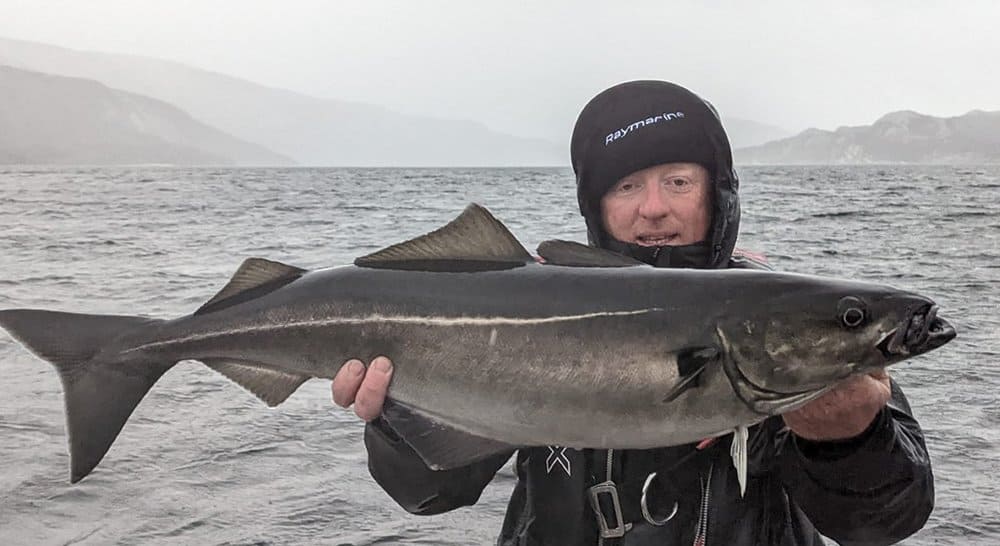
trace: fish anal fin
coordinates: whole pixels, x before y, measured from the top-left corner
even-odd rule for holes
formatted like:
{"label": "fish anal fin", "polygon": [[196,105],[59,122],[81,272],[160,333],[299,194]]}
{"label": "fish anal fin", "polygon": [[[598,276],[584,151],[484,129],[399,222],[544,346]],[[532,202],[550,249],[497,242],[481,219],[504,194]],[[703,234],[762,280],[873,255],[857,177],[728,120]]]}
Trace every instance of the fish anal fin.
{"label": "fish anal fin", "polygon": [[507,228],[486,209],[478,204],[470,204],[459,216],[446,225],[434,231],[356,259],[355,266],[371,268],[437,271],[451,271],[501,269],[516,267],[533,261],[532,257]]}
{"label": "fish anal fin", "polygon": [[715,361],[720,355],[719,351],[712,347],[700,347],[682,350],[676,357],[678,376],[678,381],[664,397],[663,403],[669,403],[690,389],[698,387],[700,383],[699,379],[709,363]]}
{"label": "fish anal fin", "polygon": [[253,394],[269,406],[274,407],[282,403],[310,377],[306,375],[296,374],[265,367],[259,363],[221,359],[201,359],[205,365],[215,370]]}
{"label": "fish anal fin", "polygon": [[248,258],[242,264],[227,284],[211,299],[199,308],[194,314],[198,315],[214,312],[267,294],[299,278],[306,270],[293,266],[261,258]]}
{"label": "fish anal fin", "polygon": [[592,247],[572,241],[558,240],[549,240],[541,243],[537,249],[538,254],[544,259],[546,264],[579,267],[621,267],[642,266],[646,264],[632,258],[609,250]]}
{"label": "fish anal fin", "polygon": [[467,465],[504,452],[512,452],[517,446],[460,431],[418,413],[406,405],[388,398],[383,405],[382,416],[399,436],[411,447],[431,470],[447,470]]}

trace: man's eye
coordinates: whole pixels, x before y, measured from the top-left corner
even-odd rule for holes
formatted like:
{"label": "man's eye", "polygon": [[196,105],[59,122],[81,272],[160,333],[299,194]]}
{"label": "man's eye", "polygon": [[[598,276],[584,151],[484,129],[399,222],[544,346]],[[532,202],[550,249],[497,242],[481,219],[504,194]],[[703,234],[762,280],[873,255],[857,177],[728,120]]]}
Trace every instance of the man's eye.
{"label": "man's eye", "polygon": [[666,186],[670,189],[674,191],[686,191],[690,189],[693,185],[691,181],[687,179],[681,178],[676,178],[672,179],[668,179],[666,182]]}

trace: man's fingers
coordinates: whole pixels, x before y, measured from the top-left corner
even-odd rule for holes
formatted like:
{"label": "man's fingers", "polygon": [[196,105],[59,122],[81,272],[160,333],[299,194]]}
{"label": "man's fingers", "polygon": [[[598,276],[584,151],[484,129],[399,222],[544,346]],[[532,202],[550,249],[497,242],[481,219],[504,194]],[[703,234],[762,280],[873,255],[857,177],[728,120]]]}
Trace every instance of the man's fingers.
{"label": "man's fingers", "polygon": [[346,362],[337,373],[332,384],[332,394],[334,402],[338,405],[347,408],[354,402],[359,389],[365,376],[365,368],[363,364],[360,360],[353,359]]}
{"label": "man's fingers", "polygon": [[892,396],[888,376],[883,370],[866,375],[856,375],[842,382],[823,396],[795,410],[783,414],[784,421],[795,434],[803,438],[816,441],[827,441],[840,440],[854,437],[865,431]]}
{"label": "man's fingers", "polygon": [[355,399],[355,411],[357,415],[366,421],[370,421],[378,417],[381,412],[392,373],[392,363],[388,358],[381,356],[374,359],[369,367]]}

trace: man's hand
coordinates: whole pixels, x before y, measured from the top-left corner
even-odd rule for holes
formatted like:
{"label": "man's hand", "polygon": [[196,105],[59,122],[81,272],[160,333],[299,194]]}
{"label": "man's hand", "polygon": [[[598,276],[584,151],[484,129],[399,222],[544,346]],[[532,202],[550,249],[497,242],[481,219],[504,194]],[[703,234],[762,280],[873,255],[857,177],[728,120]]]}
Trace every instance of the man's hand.
{"label": "man's hand", "polygon": [[857,436],[866,430],[891,397],[891,389],[889,375],[884,370],[870,374],[851,377],[821,397],[796,410],[782,414],[786,425],[798,436],[810,441],[831,441],[849,439]]}
{"label": "man's hand", "polygon": [[355,413],[365,421],[370,421],[378,417],[381,411],[392,374],[392,364],[390,360],[382,355],[374,359],[367,369],[360,360],[351,360],[345,363],[334,378],[332,385],[332,392],[333,400],[336,404],[346,408],[354,404]]}

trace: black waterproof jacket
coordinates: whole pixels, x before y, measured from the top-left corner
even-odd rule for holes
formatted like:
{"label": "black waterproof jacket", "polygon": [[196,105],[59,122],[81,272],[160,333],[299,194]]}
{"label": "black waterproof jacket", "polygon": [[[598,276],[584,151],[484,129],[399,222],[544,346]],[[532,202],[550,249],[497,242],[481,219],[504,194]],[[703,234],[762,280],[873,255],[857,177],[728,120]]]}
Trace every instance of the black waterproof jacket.
{"label": "black waterproof jacket", "polygon": [[[517,480],[498,541],[499,545],[732,545],[823,545],[820,533],[843,545],[894,544],[922,528],[934,505],[933,476],[922,433],[900,388],[893,382],[891,402],[860,437],[845,442],[810,442],[794,436],[776,416],[750,428],[748,484],[742,498],[730,454],[731,436],[721,437],[706,445],[623,451],[577,450],[553,446],[518,450],[516,462]],[[410,513],[431,515],[474,504],[511,453],[502,454],[466,467],[445,471],[430,471],[415,452],[379,419],[368,426],[365,437],[371,475],[394,500]],[[641,492],[649,474],[657,472],[647,490],[647,520],[640,506]],[[678,513],[664,525],[653,525],[668,516],[676,501]],[[734,258],[731,266],[747,268],[748,262]]]}

